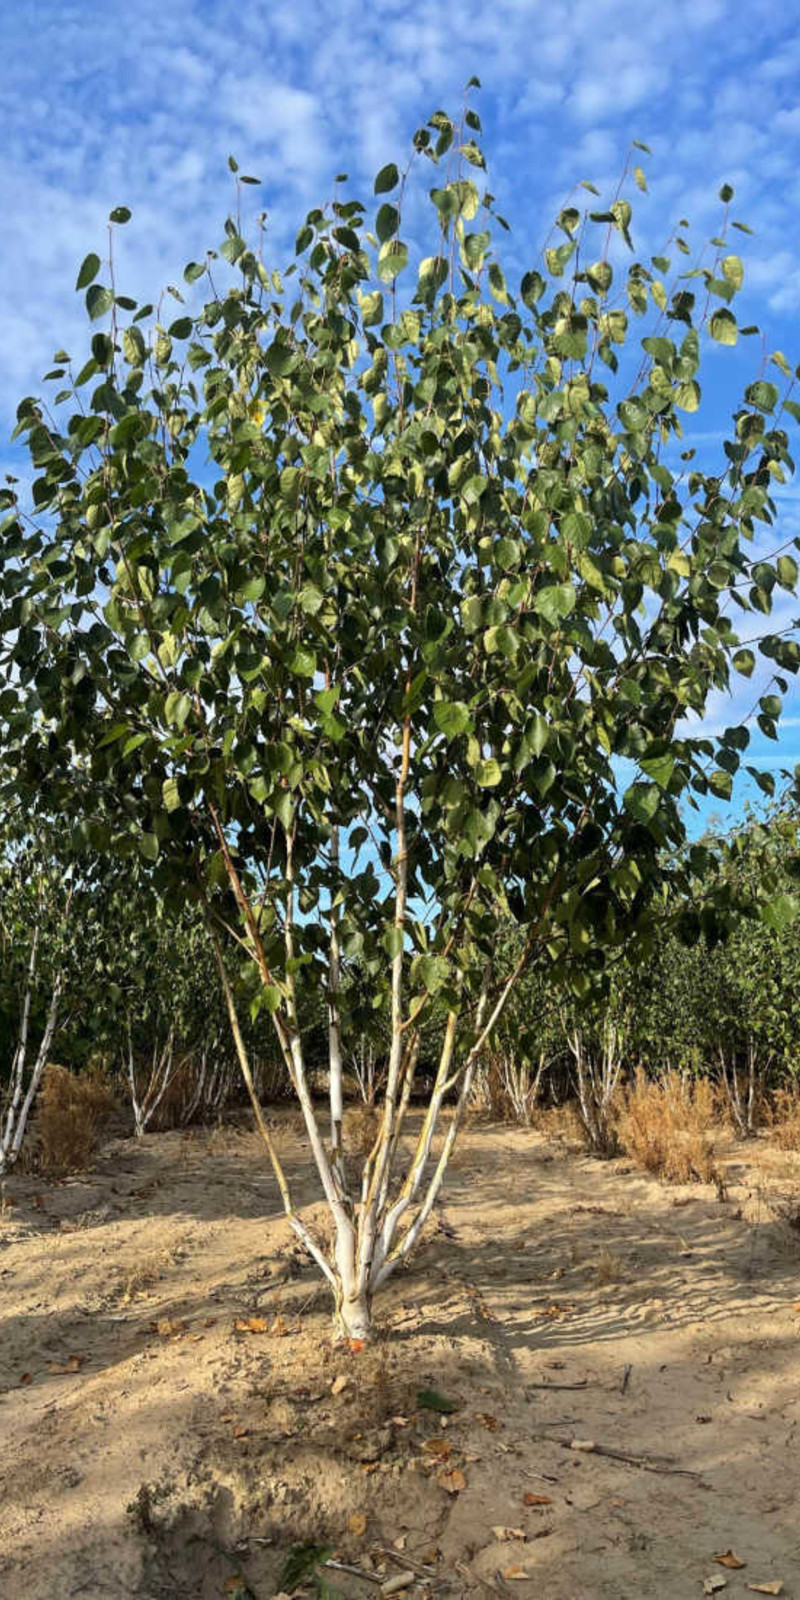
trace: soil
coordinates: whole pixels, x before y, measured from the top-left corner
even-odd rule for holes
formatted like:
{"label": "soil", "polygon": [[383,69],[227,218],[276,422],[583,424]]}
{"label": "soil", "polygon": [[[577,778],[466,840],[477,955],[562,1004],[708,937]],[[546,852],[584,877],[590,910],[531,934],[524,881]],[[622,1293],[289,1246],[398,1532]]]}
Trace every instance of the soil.
{"label": "soil", "polygon": [[[734,1598],[761,1584],[800,1600],[800,1234],[779,1212],[783,1196],[800,1197],[800,1156],[783,1155],[762,1140],[725,1149],[725,1186],[666,1186],[625,1166],[558,1150],[536,1133],[473,1124],[461,1141],[445,1196],[421,1249],[378,1306],[379,1337],[363,1352],[333,1345],[329,1299],[282,1218],[263,1151],[253,1134],[228,1130],[113,1140],[88,1174],[56,1183],[19,1175],[6,1183],[0,1227],[0,1594],[26,1600],[237,1600],[275,1596],[291,1547],[314,1541],[341,1565],[322,1568],[321,1595],[517,1595],[559,1600],[679,1600],[708,1591],[711,1578]],[[305,1143],[294,1119],[286,1116],[280,1138],[309,1219],[323,1223]]]}

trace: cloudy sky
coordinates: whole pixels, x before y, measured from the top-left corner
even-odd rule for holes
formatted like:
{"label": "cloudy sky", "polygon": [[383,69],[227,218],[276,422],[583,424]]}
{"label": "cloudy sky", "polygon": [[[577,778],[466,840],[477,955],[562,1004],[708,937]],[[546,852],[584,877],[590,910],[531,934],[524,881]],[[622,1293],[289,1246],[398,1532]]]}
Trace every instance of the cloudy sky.
{"label": "cloudy sky", "polygon": [[[77,266],[90,248],[103,252],[106,216],[113,205],[128,204],[134,217],[119,239],[118,272],[125,291],[150,299],[216,240],[232,199],[228,154],[264,182],[258,199],[268,212],[276,263],[306,209],[329,196],[333,174],[344,169],[367,198],[376,168],[405,153],[412,130],[438,106],[457,109],[466,79],[477,72],[493,191],[513,227],[509,260],[521,266],[538,253],[553,211],[581,178],[606,188],[616,179],[632,137],[653,148],[638,242],[655,249],[680,215],[692,218],[692,238],[715,230],[721,182],[735,185],[735,214],[754,228],[753,238],[740,235],[747,277],[738,320],[762,326],[766,342],[751,340],[728,361],[710,360],[707,448],[712,449],[738,386],[757,374],[765,350],[783,349],[794,367],[800,347],[800,0],[674,0],[658,6],[631,0],[504,0],[473,6],[448,0],[416,8],[401,0],[160,0],[17,0],[0,8],[0,466],[9,471],[17,460],[5,443],[18,397],[35,389],[58,344],[82,350],[86,337],[81,302],[73,288]],[[800,760],[800,693],[793,689],[780,750],[757,735],[752,747],[757,764],[777,766]],[[778,543],[800,532],[800,492],[784,494]],[[712,714],[726,723],[753,703],[752,683],[732,707],[716,706]]]}

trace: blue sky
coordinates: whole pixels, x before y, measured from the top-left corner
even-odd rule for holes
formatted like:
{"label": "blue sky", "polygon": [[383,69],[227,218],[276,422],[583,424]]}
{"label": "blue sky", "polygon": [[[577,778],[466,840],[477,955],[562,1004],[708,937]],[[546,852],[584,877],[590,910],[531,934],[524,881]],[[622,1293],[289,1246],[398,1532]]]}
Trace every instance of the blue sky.
{"label": "blue sky", "polygon": [[[72,291],[77,267],[89,249],[103,250],[108,210],[124,202],[134,213],[118,247],[118,276],[125,291],[149,300],[217,239],[232,198],[227,155],[264,180],[257,202],[267,208],[276,265],[305,210],[329,196],[333,174],[344,169],[367,198],[376,168],[405,154],[411,132],[435,107],[457,108],[465,81],[477,72],[492,188],[514,231],[505,258],[512,271],[534,260],[556,210],[580,178],[606,189],[616,180],[632,137],[650,144],[649,189],[633,231],[643,249],[657,249],[678,216],[689,216],[696,239],[715,230],[720,182],[736,186],[735,214],[754,228],[754,238],[740,237],[747,275],[738,320],[759,322],[767,341],[743,341],[733,358],[711,353],[706,374],[705,445],[712,452],[737,388],[757,374],[764,350],[782,349],[794,367],[800,352],[800,0],[675,0],[659,7],[636,0],[500,0],[472,8],[450,0],[413,8],[402,0],[268,0],[141,0],[123,6],[118,0],[17,0],[0,15],[0,470],[19,464],[6,441],[19,395],[34,391],[58,344],[83,350],[87,337],[80,298]],[[751,750],[756,764],[775,767],[800,761],[800,690],[792,687],[780,749],[756,733]],[[749,710],[759,688],[752,679],[729,705],[710,706],[710,725],[722,726]],[[800,487],[783,492],[777,543],[800,533]],[[775,620],[785,626],[800,607],[782,602]]]}

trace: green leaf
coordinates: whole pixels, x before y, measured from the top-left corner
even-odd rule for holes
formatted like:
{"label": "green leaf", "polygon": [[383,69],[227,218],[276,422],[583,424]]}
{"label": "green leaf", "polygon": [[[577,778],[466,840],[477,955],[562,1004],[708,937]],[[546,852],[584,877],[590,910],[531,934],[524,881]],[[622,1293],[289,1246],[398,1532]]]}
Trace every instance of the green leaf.
{"label": "green leaf", "polygon": [[173,691],[166,696],[165,707],[165,713],[167,722],[174,725],[182,732],[191,710],[191,697],[184,692]]}
{"label": "green leaf", "polygon": [[366,328],[383,322],[384,312],[383,294],[377,290],[363,296],[361,304],[362,325]]}
{"label": "green leaf", "polygon": [[292,1594],[303,1581],[315,1574],[317,1570],[332,1554],[332,1547],[312,1542],[306,1542],[292,1547],[283,1566],[278,1582],[278,1589]]}
{"label": "green leaf", "polygon": [[569,584],[557,584],[542,588],[535,595],[533,601],[534,608],[546,621],[555,626],[573,611],[576,601],[575,589]]}
{"label": "green leaf", "polygon": [[448,264],[444,257],[440,255],[424,258],[420,263],[418,277],[419,288],[422,294],[426,296],[435,292],[446,281],[448,274]]}
{"label": "green leaf", "polygon": [[387,203],[381,206],[376,216],[376,233],[379,241],[384,242],[392,238],[397,231],[399,224],[399,211],[392,205]]}
{"label": "green leaf", "polygon": [[382,945],[390,959],[395,960],[404,950],[404,932],[401,926],[393,924],[385,928],[382,937]]}
{"label": "green leaf", "polygon": [[462,702],[452,702],[436,701],[433,707],[434,720],[437,726],[445,735],[448,739],[453,739],[467,732],[473,726],[468,706]]}
{"label": "green leaf", "polygon": [[461,617],[466,634],[474,634],[481,626],[483,615],[483,603],[480,595],[472,595],[461,602]]}
{"label": "green leaf", "polygon": [[678,384],[674,392],[674,398],[676,407],[689,413],[697,412],[700,404],[701,392],[698,383],[693,379]]}
{"label": "green leaf", "polygon": [[98,742],[97,748],[101,749],[114,743],[130,732],[128,723],[121,722],[113,725]]}
{"label": "green leaf", "polygon": [[783,933],[800,915],[800,901],[797,897],[787,894],[780,894],[762,907],[760,913],[761,919],[765,924],[779,933]]}
{"label": "green leaf", "polygon": [[500,653],[508,659],[514,658],[518,652],[519,644],[519,636],[515,629],[503,624],[488,628],[484,634],[484,648],[488,654]]}
{"label": "green leaf", "polygon": [[507,303],[508,296],[504,273],[498,262],[492,261],[489,267],[488,274],[490,289],[495,299],[502,303]]}
{"label": "green leaf", "polygon": [[733,664],[737,671],[744,676],[750,677],[754,671],[756,660],[754,653],[748,649],[740,649],[733,655]]}
{"label": "green leaf", "polygon": [[762,697],[759,702],[761,709],[765,715],[773,719],[780,717],[782,708],[782,702],[780,696],[769,694]]}
{"label": "green leaf", "polygon": [[114,224],[123,225],[127,223],[130,219],[132,214],[130,209],[126,206],[120,206],[113,208],[109,215],[109,221]]}
{"label": "green leaf", "polygon": [[123,330],[122,339],[122,347],[125,358],[132,367],[139,367],[144,364],[146,353],[145,341],[141,329],[137,326],[132,326]]}
{"label": "green leaf", "polygon": [[496,787],[502,781],[502,770],[496,759],[490,758],[478,762],[474,770],[475,779],[479,787],[486,788]]}
{"label": "green leaf", "polygon": [[308,678],[313,678],[316,672],[316,658],[312,651],[298,645],[292,652],[287,661],[287,666],[290,671],[301,677]]}
{"label": "green leaf", "polygon": [[86,293],[86,307],[92,321],[97,320],[108,312],[114,303],[114,295],[110,288],[93,283]]}
{"label": "green leaf", "polygon": [[670,751],[651,757],[642,757],[639,763],[641,770],[661,788],[666,789],[672,776],[675,765],[675,757]]}
{"label": "green leaf", "polygon": [[798,581],[798,566],[794,558],[787,555],[782,555],[777,558],[776,566],[778,581],[783,587],[791,591],[796,589]]}
{"label": "green leaf", "polygon": [[178,782],[175,777],[171,777],[163,781],[162,788],[162,794],[167,811],[171,812],[180,807],[181,803],[179,791]]}
{"label": "green leaf", "polygon": [[646,825],[653,819],[660,803],[660,792],[656,784],[645,784],[637,782],[627,789],[623,797],[623,806],[637,822]]}
{"label": "green leaf", "polygon": [[546,719],[536,712],[525,729],[525,742],[535,756],[540,755],[546,744],[549,734],[549,727]]}
{"label": "green leaf", "polygon": [[730,773],[718,768],[710,773],[708,779],[709,789],[717,796],[725,800],[729,800],[732,792],[732,777]]}
{"label": "green leaf", "polygon": [[375,195],[389,192],[396,187],[399,182],[399,172],[395,163],[391,162],[384,166],[375,177],[374,190]]}
{"label": "green leaf", "polygon": [[745,391],[745,399],[747,403],[766,413],[770,413],[774,411],[779,399],[778,388],[773,384],[764,380],[758,380],[749,386]]}
{"label": "green leaf", "polygon": [[396,278],[408,264],[409,254],[407,245],[398,239],[392,239],[383,244],[379,253],[377,268],[378,276],[384,281],[390,281]]}
{"label": "green leaf", "polygon": [[93,252],[86,255],[79,271],[75,286],[77,291],[83,289],[92,283],[100,269],[101,264],[100,257]]}
{"label": "green leaf", "polygon": [[159,855],[159,841],[157,836],[152,833],[145,833],[138,836],[137,842],[140,853],[144,858],[152,863],[156,861]]}
{"label": "green leaf", "polygon": [[418,961],[416,968],[417,976],[429,993],[434,994],[438,993],[447,981],[450,973],[450,963],[442,955],[423,955]]}
{"label": "green leaf", "polygon": [[727,282],[731,284],[735,290],[741,289],[744,279],[744,268],[741,260],[736,254],[729,254],[723,260],[721,264],[722,273]]}
{"label": "green leaf", "polygon": [[730,346],[736,345],[738,337],[738,326],[735,316],[725,308],[718,308],[712,315],[709,322],[709,331],[712,337],[719,343]]}

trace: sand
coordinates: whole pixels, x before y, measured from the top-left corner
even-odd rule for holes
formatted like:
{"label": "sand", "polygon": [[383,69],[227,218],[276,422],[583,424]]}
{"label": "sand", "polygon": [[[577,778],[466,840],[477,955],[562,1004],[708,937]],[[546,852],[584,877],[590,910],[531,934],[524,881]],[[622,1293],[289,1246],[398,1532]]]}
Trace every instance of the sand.
{"label": "sand", "polygon": [[[329,1300],[282,1219],[263,1151],[252,1133],[228,1130],[113,1140],[86,1175],[55,1183],[23,1175],[7,1181],[0,1219],[0,1593],[6,1600],[215,1600],[274,1596],[291,1546],[314,1540],[333,1552],[324,1582],[347,1597],[380,1596],[406,1575],[408,1596],[511,1594],[553,1600],[684,1600],[713,1579],[732,1597],[769,1583],[800,1599],[800,1234],[776,1214],[776,1197],[800,1193],[800,1156],[782,1155],[763,1140],[726,1150],[727,1199],[708,1186],[670,1187],[626,1167],[556,1150],[538,1134],[474,1124],[464,1135],[439,1212],[416,1258],[378,1303],[378,1340],[360,1354],[333,1345]],[[279,1135],[309,1217],[324,1221],[306,1147],[294,1117],[286,1115]],[[419,1391],[433,1389],[458,1407],[448,1416],[420,1405]],[[628,1462],[575,1446],[575,1442],[629,1455]],[[714,1561],[731,1550],[740,1567]]]}

